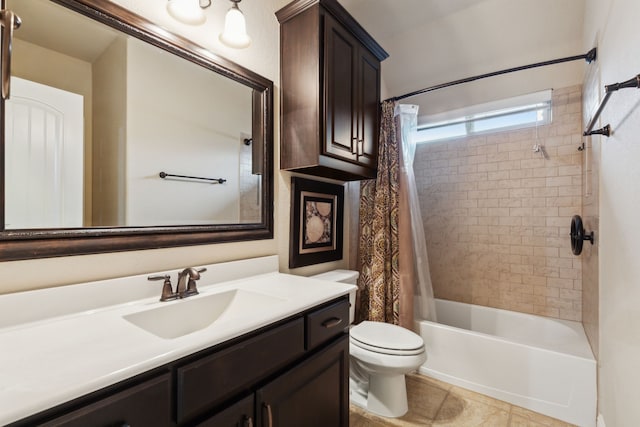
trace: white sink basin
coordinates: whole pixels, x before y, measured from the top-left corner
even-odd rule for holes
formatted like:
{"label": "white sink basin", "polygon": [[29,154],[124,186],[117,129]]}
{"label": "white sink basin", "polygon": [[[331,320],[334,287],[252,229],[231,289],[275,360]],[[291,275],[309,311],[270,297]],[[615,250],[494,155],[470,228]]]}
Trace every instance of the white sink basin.
{"label": "white sink basin", "polygon": [[171,339],[183,336],[206,328],[215,322],[227,319],[246,316],[257,310],[263,310],[271,305],[283,302],[285,299],[245,290],[234,289],[229,291],[207,295],[193,296],[185,299],[163,303],[159,307],[126,315],[122,317],[134,325],[161,338]]}

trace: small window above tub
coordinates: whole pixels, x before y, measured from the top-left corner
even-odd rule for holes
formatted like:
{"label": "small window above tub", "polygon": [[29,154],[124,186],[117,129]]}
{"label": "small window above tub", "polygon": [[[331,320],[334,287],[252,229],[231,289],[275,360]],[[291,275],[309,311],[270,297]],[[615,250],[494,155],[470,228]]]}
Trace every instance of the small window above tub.
{"label": "small window above tub", "polygon": [[424,143],[464,137],[480,134],[513,130],[549,124],[552,118],[552,90],[547,90],[493,102],[475,105],[447,112],[421,117],[417,132],[417,143]]}

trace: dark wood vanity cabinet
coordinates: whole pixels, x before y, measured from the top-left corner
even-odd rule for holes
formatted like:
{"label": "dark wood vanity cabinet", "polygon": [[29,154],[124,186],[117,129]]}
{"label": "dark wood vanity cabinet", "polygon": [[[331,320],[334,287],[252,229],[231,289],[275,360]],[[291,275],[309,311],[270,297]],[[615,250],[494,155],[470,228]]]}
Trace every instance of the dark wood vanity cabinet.
{"label": "dark wood vanity cabinet", "polygon": [[[289,339],[276,329],[269,339],[274,343],[264,353],[285,355],[290,353],[291,348],[298,350],[300,344],[305,350],[306,358],[298,358],[298,363],[290,364],[275,376],[257,375],[268,380],[260,382],[254,393],[216,413],[197,426],[241,427],[255,426],[260,427],[348,427],[349,402],[348,398],[349,354],[349,344],[348,335],[345,331],[349,318],[349,302],[344,298],[307,313],[300,321],[290,322],[278,329],[289,328],[294,334],[288,334]],[[252,364],[245,365],[249,374],[258,370],[264,372],[272,370],[274,357],[265,355]],[[274,344],[276,340],[287,340],[288,344]],[[241,382],[241,378],[234,380],[234,386]],[[243,345],[243,349],[250,350],[250,346]],[[259,341],[266,342],[261,334]],[[237,358],[244,357],[236,353]]]}
{"label": "dark wood vanity cabinet", "polygon": [[375,178],[377,162],[380,108],[380,62],[389,56],[354,19],[334,0],[302,0],[291,3],[276,13],[281,25],[281,80],[282,90],[281,169],[342,180],[353,180]]}
{"label": "dark wood vanity cabinet", "polygon": [[295,366],[240,401],[236,402],[202,422],[196,423],[198,427],[318,427],[348,427],[348,372],[349,368],[348,361],[349,344],[347,336],[342,336],[310,358]]}
{"label": "dark wood vanity cabinet", "polygon": [[40,425],[74,427],[130,426],[135,427],[190,426],[241,427],[284,427],[288,426],[323,427],[348,427],[348,396],[349,344],[346,328],[349,322],[349,302],[346,296],[307,311],[288,319],[168,364],[141,375],[14,423],[11,427]]}

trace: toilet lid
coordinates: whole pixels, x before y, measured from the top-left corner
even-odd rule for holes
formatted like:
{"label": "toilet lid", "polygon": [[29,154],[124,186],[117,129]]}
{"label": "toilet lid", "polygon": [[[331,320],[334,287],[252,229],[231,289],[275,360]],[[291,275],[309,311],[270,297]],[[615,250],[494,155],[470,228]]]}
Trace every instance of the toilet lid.
{"label": "toilet lid", "polygon": [[350,329],[351,342],[360,347],[373,351],[389,354],[403,354],[410,355],[417,354],[424,351],[424,343],[422,338],[413,332],[402,327],[396,325],[379,322],[364,321]]}

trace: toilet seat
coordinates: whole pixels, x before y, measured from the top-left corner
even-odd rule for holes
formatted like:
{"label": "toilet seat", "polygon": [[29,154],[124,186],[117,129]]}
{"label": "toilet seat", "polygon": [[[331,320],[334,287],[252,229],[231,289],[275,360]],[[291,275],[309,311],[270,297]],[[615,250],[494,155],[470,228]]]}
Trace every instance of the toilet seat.
{"label": "toilet seat", "polygon": [[352,344],[366,350],[378,353],[390,355],[408,356],[422,354],[425,350],[424,343],[421,337],[413,332],[396,325],[379,322],[365,321],[350,329],[350,340]]}

